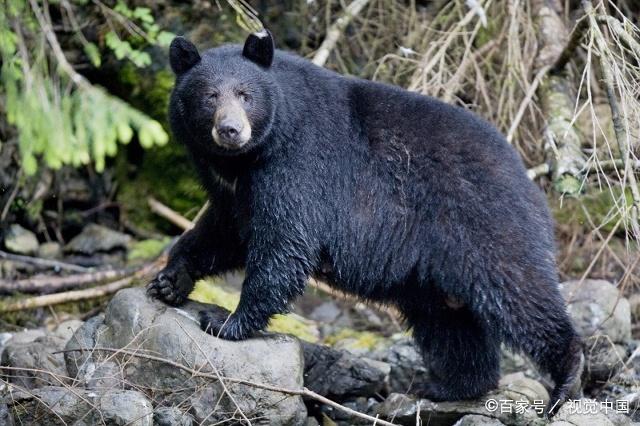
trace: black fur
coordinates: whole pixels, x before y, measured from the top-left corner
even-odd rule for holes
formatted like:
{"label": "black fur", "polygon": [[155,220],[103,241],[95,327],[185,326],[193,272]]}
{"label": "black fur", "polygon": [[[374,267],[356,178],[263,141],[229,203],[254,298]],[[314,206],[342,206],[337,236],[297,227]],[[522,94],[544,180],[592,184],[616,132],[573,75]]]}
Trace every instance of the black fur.
{"label": "black fur", "polygon": [[196,63],[200,61],[200,56],[195,46],[183,37],[176,37],[172,42],[170,48],[170,65],[175,74],[181,74],[193,67]]}
{"label": "black fur", "polygon": [[265,29],[258,33],[251,34],[246,41],[243,48],[243,56],[260,65],[268,68],[272,63],[274,55],[275,47],[272,35],[268,30]]}
{"label": "black fur", "polygon": [[[333,286],[368,300],[394,305],[404,314],[433,371],[434,381],[423,386],[420,393],[437,401],[478,397],[496,386],[499,376],[499,349],[501,341],[529,355],[556,383],[551,402],[565,399],[580,370],[580,341],[570,321],[558,289],[552,223],[542,192],[528,179],[518,154],[491,125],[468,111],[396,87],[338,75],[291,54],[276,51],[272,66],[266,68],[243,56],[241,46],[226,46],[206,51],[192,68],[178,75],[169,110],[173,134],[188,147],[212,204],[195,228],[183,236],[172,251],[167,268],[150,287],[151,292],[171,304],[185,300],[195,279],[239,268],[247,269],[239,306],[223,326],[224,315],[202,313],[202,327],[226,339],[244,339],[266,326],[273,314],[287,312],[290,303],[303,292],[308,276],[322,274]],[[205,94],[221,85],[236,85],[252,93],[246,109],[253,131],[249,144],[233,152],[216,146],[211,136],[213,109]],[[450,300],[462,302],[463,306],[451,306]],[[188,280],[177,278],[187,272]]]}

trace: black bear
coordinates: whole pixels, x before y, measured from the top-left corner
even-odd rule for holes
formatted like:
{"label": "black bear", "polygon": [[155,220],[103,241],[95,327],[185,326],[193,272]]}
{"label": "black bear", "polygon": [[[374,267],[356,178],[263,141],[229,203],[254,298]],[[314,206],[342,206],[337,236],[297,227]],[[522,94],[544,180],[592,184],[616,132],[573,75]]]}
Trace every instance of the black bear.
{"label": "black bear", "polygon": [[420,386],[419,394],[433,400],[453,400],[477,397],[497,386],[501,342],[530,356],[556,382],[550,405],[566,399],[580,371],[581,342],[570,320],[558,288],[552,223],[543,194],[528,178],[518,154],[492,126],[465,109],[392,86],[336,74],[292,54],[276,50],[271,34],[267,30],[249,36],[244,46],[222,46],[200,54],[192,43],[178,36],[170,46],[170,64],[177,77],[170,103],[170,123],[175,137],[186,145],[210,198],[210,206],[194,229],[183,235],[170,253],[167,267],[149,284],[149,293],[171,305],[184,303],[196,279],[242,268],[246,270],[239,306],[232,315],[216,309],[200,312],[201,328],[224,339],[241,340],[266,327],[272,315],[286,312],[291,302],[303,292],[309,276],[319,276],[337,288],[366,300],[393,305],[402,312],[430,366],[433,380]]}

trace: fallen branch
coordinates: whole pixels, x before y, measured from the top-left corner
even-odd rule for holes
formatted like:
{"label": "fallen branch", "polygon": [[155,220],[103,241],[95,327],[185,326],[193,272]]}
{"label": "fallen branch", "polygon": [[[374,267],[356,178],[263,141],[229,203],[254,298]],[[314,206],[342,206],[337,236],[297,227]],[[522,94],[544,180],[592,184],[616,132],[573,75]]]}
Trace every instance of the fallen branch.
{"label": "fallen branch", "polygon": [[110,270],[100,270],[92,273],[78,274],[60,277],[54,276],[38,276],[15,281],[0,280],[0,294],[25,293],[37,293],[46,294],[78,287],[82,285],[114,280],[127,276],[135,272],[135,269],[130,269]]}
{"label": "fallen branch", "polygon": [[353,0],[346,8],[343,15],[332,24],[327,31],[327,35],[312,59],[312,63],[319,66],[324,66],[324,65],[328,59],[330,53],[335,47],[338,41],[353,18],[353,17],[358,15],[370,0]]}
{"label": "fallen branch", "polygon": [[73,302],[83,300],[92,299],[114,293],[123,288],[130,286],[136,280],[141,280],[147,276],[158,273],[166,263],[167,257],[164,255],[145,265],[128,277],[100,286],[82,290],[71,291],[39,296],[13,301],[0,301],[0,313],[17,311],[31,309],[63,303]]}
{"label": "fallen branch", "polygon": [[0,259],[10,260],[14,262],[33,265],[56,270],[65,270],[86,273],[92,270],[92,269],[69,263],[53,260],[29,256],[19,255],[5,252],[0,250]]}
{"label": "fallen branch", "polygon": [[147,201],[152,211],[157,214],[165,218],[171,222],[175,225],[185,230],[191,229],[194,225],[194,223],[152,197],[149,197]]}
{"label": "fallen branch", "polygon": [[[538,35],[541,45],[535,62],[539,70],[536,80],[540,83],[538,93],[541,109],[546,121],[546,127],[544,131],[546,163],[549,165],[554,189],[561,194],[574,195],[580,192],[582,185],[583,172],[586,168],[586,160],[581,149],[582,138],[574,124],[574,99],[573,88],[565,73],[547,74],[550,70],[566,52],[568,48],[560,46],[571,45],[572,41],[562,19],[554,9],[543,0],[538,0],[532,3],[533,13],[538,24]],[[572,37],[578,37],[579,31],[574,31]],[[558,44],[558,40],[569,40],[565,43]]]}
{"label": "fallen branch", "polygon": [[[583,173],[589,174],[601,172],[608,172],[615,171],[625,167],[625,161],[617,159],[619,160],[609,160],[594,162],[596,163],[591,162],[586,170],[583,170]],[[549,165],[546,163],[542,163],[527,170],[527,174],[530,179],[534,180],[541,176],[549,174],[551,170]],[[630,167],[634,170],[640,170],[640,160],[635,160],[630,162]]]}
{"label": "fallen branch", "polygon": [[289,389],[267,384],[258,383],[243,379],[225,377],[218,374],[198,370],[168,359],[152,355],[121,349],[98,347],[91,348],[74,348],[53,352],[54,354],[70,352],[103,352],[127,355],[144,359],[163,363],[182,370],[196,377],[201,377],[216,380],[222,379],[230,383],[240,384],[256,388],[280,393],[288,395],[300,396],[318,401],[350,415],[356,417],[370,421],[377,425],[390,426],[396,426],[398,425],[357,411],[342,405],[304,387],[300,389]]}

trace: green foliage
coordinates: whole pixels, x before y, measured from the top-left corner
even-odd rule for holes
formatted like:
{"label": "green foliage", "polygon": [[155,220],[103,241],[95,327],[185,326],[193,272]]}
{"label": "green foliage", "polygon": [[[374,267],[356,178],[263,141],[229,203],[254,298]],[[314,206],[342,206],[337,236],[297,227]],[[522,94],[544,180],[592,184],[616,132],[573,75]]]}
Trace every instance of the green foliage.
{"label": "green foliage", "polygon": [[146,260],[151,259],[159,255],[166,246],[170,243],[171,239],[167,237],[160,239],[148,239],[136,242],[132,244],[128,252],[127,259],[130,262],[138,260]]}
{"label": "green foliage", "polygon": [[[50,19],[24,0],[12,0],[6,9],[0,9],[0,94],[6,97],[7,122],[17,128],[23,169],[26,175],[33,175],[41,164],[56,170],[64,165],[79,166],[93,163],[98,172],[104,170],[106,158],[115,156],[119,144],[128,144],[136,133],[143,148],[166,145],[168,136],[161,124],[122,100],[91,84],[64,66],[66,59],[50,54],[52,41],[43,39],[43,19]],[[152,63],[149,54],[141,50],[145,43],[166,43],[173,35],[158,28],[148,8],[128,9],[119,2],[116,7],[125,18],[131,17],[141,24],[144,29],[132,42],[120,39],[113,29],[104,36],[106,46],[112,50],[117,59],[127,59],[138,68]],[[86,55],[94,66],[100,66],[102,60],[98,45],[86,40],[78,29],[78,38]]]}
{"label": "green foliage", "polygon": [[[240,296],[238,291],[225,288],[224,281],[220,279],[205,279],[197,282],[189,298],[203,303],[214,304],[221,306],[228,310],[233,311],[238,305]],[[272,332],[290,334],[295,336],[303,340],[316,343],[319,340],[318,335],[317,323],[292,313],[285,315],[274,315],[269,324],[268,330]]]}

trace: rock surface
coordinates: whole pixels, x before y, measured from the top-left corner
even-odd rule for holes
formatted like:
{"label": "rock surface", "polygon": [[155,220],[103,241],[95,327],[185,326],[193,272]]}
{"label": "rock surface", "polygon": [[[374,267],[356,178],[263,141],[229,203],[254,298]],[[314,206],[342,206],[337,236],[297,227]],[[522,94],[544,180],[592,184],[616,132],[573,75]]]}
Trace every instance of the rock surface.
{"label": "rock surface", "polygon": [[4,240],[4,245],[6,249],[14,253],[25,255],[33,255],[38,251],[39,243],[35,234],[28,230],[17,224],[12,224],[6,232]]}
{"label": "rock surface", "polygon": [[[201,331],[195,317],[203,304],[191,302],[179,309],[169,307],[159,302],[149,299],[142,288],[124,289],[116,294],[108,306],[104,315],[88,321],[74,335],[67,345],[67,349],[120,348],[161,358],[175,364],[130,356],[112,357],[110,361],[119,362],[123,378],[129,383],[163,392],[163,405],[170,406],[185,404],[191,407],[190,413],[198,423],[205,420],[212,423],[240,416],[240,411],[249,418],[269,419],[269,424],[278,425],[301,424],[306,417],[306,409],[300,397],[241,384],[226,380],[224,388],[215,377],[219,376],[295,390],[301,389],[303,384],[303,356],[299,342],[291,337],[280,335],[268,335],[240,342],[231,342],[215,338]],[[68,372],[82,383],[91,383],[95,373],[105,366],[105,359],[113,353],[95,352],[66,352],[66,364]],[[209,377],[194,377],[192,372],[178,368],[176,364],[207,373]]]}
{"label": "rock surface", "polygon": [[60,324],[54,331],[50,332],[40,329],[30,330],[14,334],[5,344],[1,354],[0,365],[21,370],[8,370],[7,373],[12,383],[24,388],[28,389],[50,385],[59,385],[58,379],[65,381],[67,376],[63,354],[57,352],[62,350],[74,331],[79,328],[82,322],[74,320],[70,320]]}
{"label": "rock surface", "polygon": [[590,399],[583,398],[583,399],[568,402],[562,406],[554,417],[550,426],[624,426],[633,424],[631,419],[623,414],[619,413],[614,409],[604,407],[600,402]]}
{"label": "rock surface", "polygon": [[308,343],[303,343],[305,365],[304,370],[304,378],[305,386],[319,394],[338,401],[342,401],[349,397],[358,396],[371,396],[381,391],[389,374],[390,368],[388,364],[378,361],[357,357],[346,351],[340,351],[324,346]]}
{"label": "rock surface", "polygon": [[[431,426],[446,426],[451,425],[470,415],[496,420],[500,423],[480,423],[478,424],[533,425],[543,425],[547,423],[538,415],[544,406],[541,401],[548,401],[548,393],[542,385],[534,380],[526,378],[522,373],[505,376],[501,381],[499,389],[477,400],[448,402],[434,402],[396,393],[392,394],[376,408],[376,414],[387,420],[393,419],[395,423],[403,425],[416,425],[416,418],[421,418]],[[463,424],[468,425],[479,417],[467,418]]]}
{"label": "rock surface", "polygon": [[129,235],[115,231],[109,228],[95,224],[89,224],[65,246],[65,251],[75,253],[86,255],[91,255],[97,252],[109,252],[116,249],[126,249],[131,240]]}
{"label": "rock surface", "polygon": [[631,339],[631,325],[630,306],[628,300],[620,295],[620,290],[605,280],[585,280],[581,281],[571,281],[561,284],[561,291],[568,304],[568,310],[578,330],[584,338],[596,335],[606,335],[613,343],[621,343]]}
{"label": "rock surface", "polygon": [[70,424],[78,426],[99,424],[141,426],[153,426],[153,408],[150,401],[140,392],[128,390],[110,390],[99,394],[83,389],[48,386],[26,392],[22,391],[15,392],[4,401],[12,412],[14,424],[21,424],[47,426],[51,425]]}
{"label": "rock surface", "polygon": [[428,381],[429,377],[428,370],[418,348],[411,337],[402,337],[396,341],[387,348],[374,354],[375,358],[387,363],[390,365],[389,383],[389,392],[410,393],[414,385]]}
{"label": "rock surface", "polygon": [[184,412],[176,407],[161,407],[154,411],[154,415],[153,419],[156,426],[191,426],[193,423],[193,418],[189,414]]}

